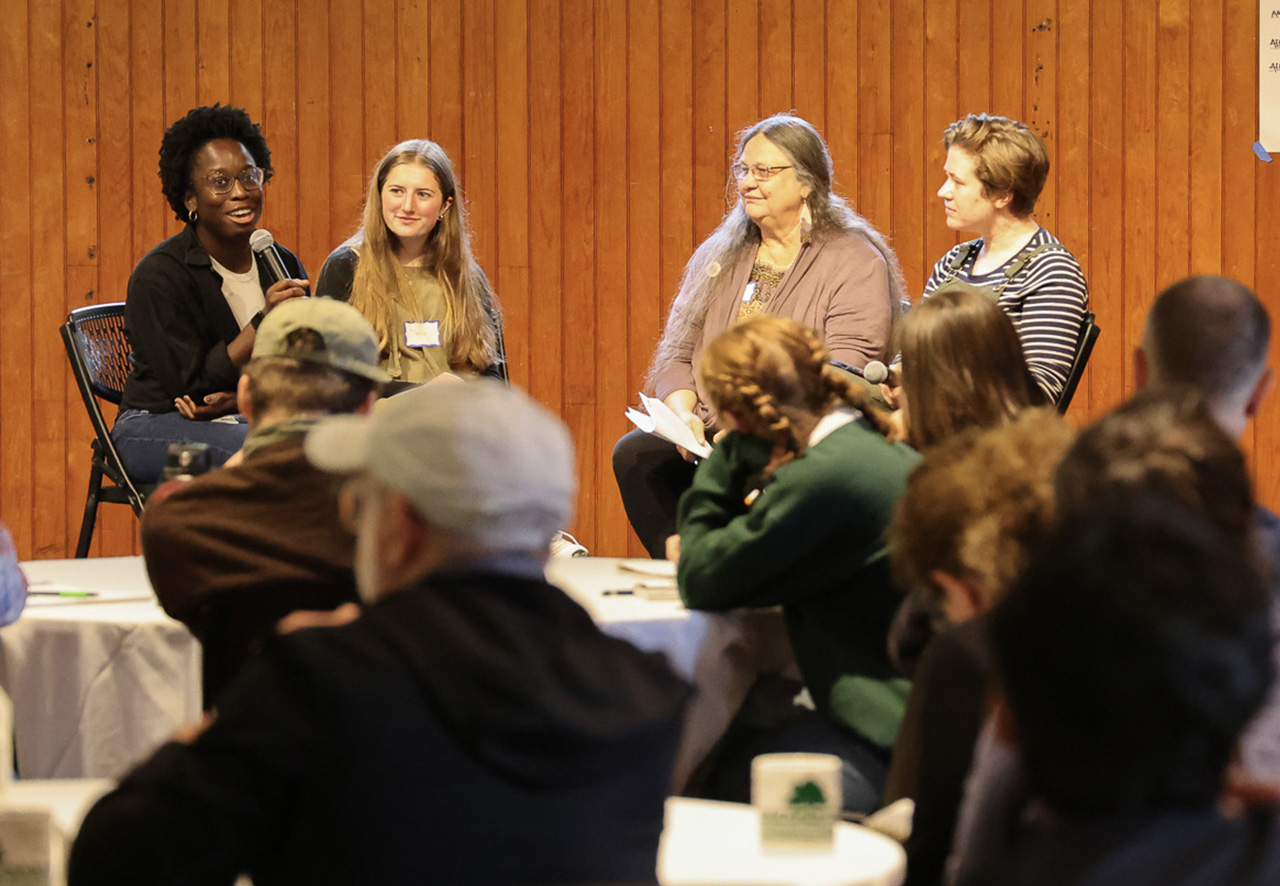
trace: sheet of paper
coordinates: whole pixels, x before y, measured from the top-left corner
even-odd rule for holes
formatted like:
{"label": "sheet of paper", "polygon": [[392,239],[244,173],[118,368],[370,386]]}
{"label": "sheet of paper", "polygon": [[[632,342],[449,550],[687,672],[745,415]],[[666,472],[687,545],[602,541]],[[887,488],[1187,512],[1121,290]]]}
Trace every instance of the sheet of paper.
{"label": "sheet of paper", "polygon": [[690,428],[681,421],[674,411],[661,401],[640,393],[640,399],[655,427],[649,431],[701,457],[708,457],[712,451],[710,445],[698,442]]}

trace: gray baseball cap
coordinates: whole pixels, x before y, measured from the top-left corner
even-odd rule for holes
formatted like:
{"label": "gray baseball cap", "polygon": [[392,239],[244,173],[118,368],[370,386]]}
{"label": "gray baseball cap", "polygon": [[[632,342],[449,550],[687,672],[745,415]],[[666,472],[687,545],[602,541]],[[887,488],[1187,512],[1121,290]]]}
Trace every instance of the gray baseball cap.
{"label": "gray baseball cap", "polygon": [[[296,298],[278,305],[265,316],[257,331],[252,357],[287,357],[321,364],[379,382],[386,382],[390,378],[379,366],[380,350],[376,334],[360,312],[349,304],[330,298]],[[320,337],[317,345],[313,336],[294,336],[291,343],[291,333],[304,329],[311,330]]]}
{"label": "gray baseball cap", "polygon": [[332,416],[321,421],[306,437],[305,453],[313,464],[326,472],[342,474],[365,472],[380,484],[405,496],[426,522],[468,536],[496,550],[544,550],[554,533],[570,524],[576,483],[572,442],[565,424],[522,392],[486,378],[456,382],[437,382],[388,398],[372,416]]}

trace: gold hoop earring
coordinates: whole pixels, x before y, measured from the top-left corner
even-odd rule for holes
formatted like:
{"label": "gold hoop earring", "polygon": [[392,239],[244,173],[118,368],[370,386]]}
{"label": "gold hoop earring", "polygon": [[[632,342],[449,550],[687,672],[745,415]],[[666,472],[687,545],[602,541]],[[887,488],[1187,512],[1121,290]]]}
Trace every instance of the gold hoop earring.
{"label": "gold hoop earring", "polygon": [[195,224],[198,220],[198,213],[196,209],[191,209],[188,214],[189,216],[189,222]]}

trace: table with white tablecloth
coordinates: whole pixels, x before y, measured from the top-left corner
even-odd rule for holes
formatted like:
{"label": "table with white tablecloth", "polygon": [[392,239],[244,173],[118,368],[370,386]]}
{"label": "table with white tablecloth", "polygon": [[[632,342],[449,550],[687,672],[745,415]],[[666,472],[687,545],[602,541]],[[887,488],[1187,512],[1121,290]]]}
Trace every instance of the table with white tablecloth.
{"label": "table with white tablecloth", "polygon": [[[78,560],[32,561],[22,564],[35,593],[21,619],[0,631],[0,684],[13,699],[15,744],[20,776],[27,778],[117,777],[201,713],[200,646],[183,625],[167,617],[154,600],[140,556]],[[555,558],[547,566],[548,577],[582,605],[606,633],[625,639],[642,649],[664,653],[676,672],[699,687],[677,768],[678,785],[723,730],[749,682],[725,651],[740,645],[744,634],[741,619],[688,612],[676,598],[650,599],[638,593],[615,593],[634,589],[645,577],[622,568],[627,561],[605,558]],[[52,596],[57,592],[94,592],[94,597]]]}
{"label": "table with white tablecloth", "polygon": [[[180,726],[199,717],[201,711],[200,646],[183,625],[167,617],[155,601],[139,557],[23,562],[32,595],[20,620],[0,630],[0,683],[10,696],[14,707],[14,739],[19,774],[26,778],[117,777],[159,745]],[[92,597],[54,596],[58,594],[93,593]]]}
{"label": "table with white tablecloth", "polygon": [[829,850],[767,851],[761,842],[758,813],[752,806],[672,797],[667,801],[664,827],[658,862],[658,881],[665,886],[753,886],[899,886],[905,878],[906,858],[902,846],[888,837],[864,827],[844,822],[836,823],[833,847]]}

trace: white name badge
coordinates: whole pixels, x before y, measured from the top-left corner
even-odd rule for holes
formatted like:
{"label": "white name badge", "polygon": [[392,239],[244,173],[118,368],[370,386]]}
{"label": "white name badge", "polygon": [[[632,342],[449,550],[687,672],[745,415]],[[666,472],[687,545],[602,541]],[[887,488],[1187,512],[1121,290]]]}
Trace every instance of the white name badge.
{"label": "white name badge", "polygon": [[747,284],[741,299],[741,303],[745,305],[751,302],[753,298],[757,285],[756,281],[752,281]]}
{"label": "white name badge", "polygon": [[439,321],[430,321],[414,322],[404,322],[406,347],[415,348],[440,347],[442,343],[441,338]]}

